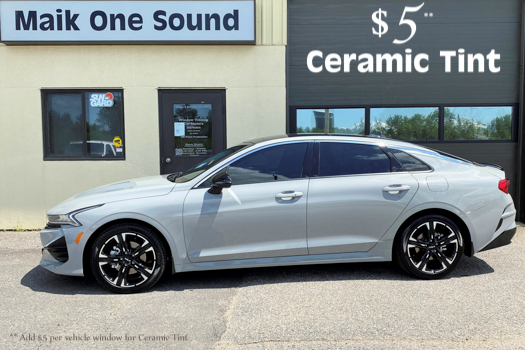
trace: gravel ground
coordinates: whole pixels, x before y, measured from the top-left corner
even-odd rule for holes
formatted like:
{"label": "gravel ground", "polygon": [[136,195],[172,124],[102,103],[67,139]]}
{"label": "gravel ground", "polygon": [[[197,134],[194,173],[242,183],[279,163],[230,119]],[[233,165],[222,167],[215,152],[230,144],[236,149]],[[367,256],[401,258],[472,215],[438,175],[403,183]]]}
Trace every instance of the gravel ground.
{"label": "gravel ground", "polygon": [[37,232],[0,232],[0,279],[0,304],[2,312],[0,319],[0,349],[101,349],[105,348],[152,349],[176,348],[181,349],[418,349],[525,349],[525,228],[520,228],[511,245],[465,258],[450,277],[440,281],[419,281],[408,277],[388,263],[344,264],[184,273],[163,279],[152,291],[135,295],[108,294],[91,279],[55,275],[38,266],[41,246]]}

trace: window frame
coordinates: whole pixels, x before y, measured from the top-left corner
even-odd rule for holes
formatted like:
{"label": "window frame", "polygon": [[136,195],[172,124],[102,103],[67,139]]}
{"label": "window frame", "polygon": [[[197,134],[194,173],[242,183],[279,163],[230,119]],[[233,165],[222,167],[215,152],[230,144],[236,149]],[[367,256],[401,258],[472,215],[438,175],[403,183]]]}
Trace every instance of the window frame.
{"label": "window frame", "polygon": [[[122,97],[122,110],[121,114],[122,126],[122,135],[120,137],[125,145],[125,115],[124,90],[121,88],[107,88],[95,89],[72,88],[68,89],[41,89],[43,144],[43,160],[46,161],[126,161],[126,146],[122,151],[122,157],[117,158],[91,157],[87,154],[87,130],[86,123],[87,113],[85,100],[86,94],[90,93],[117,92],[121,93]],[[53,93],[60,94],[81,94],[82,104],[82,108],[81,123],[84,127],[82,131],[82,144],[83,156],[74,156],[66,155],[64,156],[50,155],[50,146],[48,108],[48,95]]]}
{"label": "window frame", "polygon": [[[471,103],[467,104],[449,103],[438,103],[430,104],[408,104],[362,105],[322,105],[300,106],[289,106],[288,110],[287,127],[287,132],[291,134],[296,134],[297,130],[297,110],[304,109],[336,109],[365,108],[365,131],[364,136],[370,135],[370,109],[377,108],[426,108],[430,107],[435,108],[437,107],[439,111],[438,128],[438,140],[418,140],[404,141],[418,144],[455,143],[514,143],[518,142],[518,127],[519,107],[519,103]],[[512,124],[511,139],[505,140],[444,140],[444,111],[445,107],[512,107]],[[307,134],[300,134],[306,136]]]}

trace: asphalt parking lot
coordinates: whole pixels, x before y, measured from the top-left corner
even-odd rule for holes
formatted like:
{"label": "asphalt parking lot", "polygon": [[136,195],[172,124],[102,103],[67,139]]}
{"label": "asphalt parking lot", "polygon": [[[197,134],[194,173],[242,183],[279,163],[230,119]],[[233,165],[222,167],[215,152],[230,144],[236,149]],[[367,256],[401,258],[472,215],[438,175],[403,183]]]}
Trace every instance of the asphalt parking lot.
{"label": "asphalt parking lot", "polygon": [[0,348],[5,349],[143,349],[330,349],[525,349],[525,228],[520,228],[511,245],[465,258],[451,277],[437,281],[421,281],[410,278],[387,263],[343,264],[188,273],[165,278],[150,291],[135,295],[108,294],[91,279],[55,275],[38,266],[41,246],[37,232],[0,232],[0,304]]}

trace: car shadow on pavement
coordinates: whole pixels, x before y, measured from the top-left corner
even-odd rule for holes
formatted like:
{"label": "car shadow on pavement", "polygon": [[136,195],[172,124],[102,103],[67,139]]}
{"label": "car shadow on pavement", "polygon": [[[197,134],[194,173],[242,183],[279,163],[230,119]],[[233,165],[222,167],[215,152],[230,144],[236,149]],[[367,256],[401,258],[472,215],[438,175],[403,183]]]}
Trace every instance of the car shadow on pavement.
{"label": "car shadow on pavement", "polygon": [[[379,280],[402,281],[416,281],[391,263],[383,262],[379,263],[350,263],[254,268],[180,273],[175,275],[165,275],[149,292],[162,292],[201,289],[234,288],[243,286],[282,283],[331,281],[346,280]],[[92,278],[77,277],[57,275],[37,265],[21,279],[21,284],[35,291],[53,294],[73,295],[82,294],[90,295],[97,294],[112,294],[105,290]],[[494,269],[483,260],[476,257],[465,257],[457,267],[446,279],[462,278],[493,273]]]}

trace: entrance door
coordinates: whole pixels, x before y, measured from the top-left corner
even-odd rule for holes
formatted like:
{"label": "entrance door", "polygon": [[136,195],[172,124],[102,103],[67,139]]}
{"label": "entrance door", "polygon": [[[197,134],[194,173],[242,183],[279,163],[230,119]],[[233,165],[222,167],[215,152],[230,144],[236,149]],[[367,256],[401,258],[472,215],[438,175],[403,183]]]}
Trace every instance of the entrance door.
{"label": "entrance door", "polygon": [[161,174],[172,173],[189,169],[204,159],[220,152],[226,148],[225,97],[225,90],[159,90],[160,110],[160,168]]}

